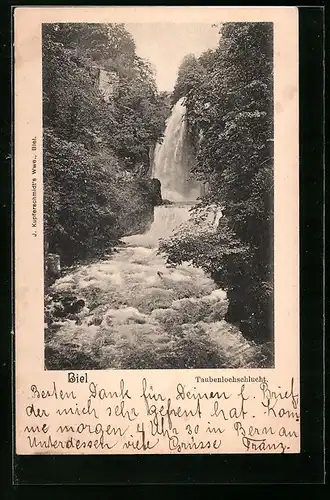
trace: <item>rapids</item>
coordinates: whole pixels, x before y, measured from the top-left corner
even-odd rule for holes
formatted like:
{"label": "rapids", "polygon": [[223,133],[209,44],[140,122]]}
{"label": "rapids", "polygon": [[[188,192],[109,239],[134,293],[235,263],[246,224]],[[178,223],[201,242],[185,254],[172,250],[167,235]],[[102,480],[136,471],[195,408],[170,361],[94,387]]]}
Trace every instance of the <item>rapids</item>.
{"label": "rapids", "polygon": [[[228,305],[225,292],[217,288],[214,282],[201,270],[187,263],[172,268],[158,251],[159,240],[170,236],[179,226],[186,225],[189,232],[208,226],[208,230],[216,230],[221,213],[217,209],[197,226],[189,223],[189,208],[201,193],[201,185],[191,178],[189,170],[189,156],[184,139],[185,130],[184,107],[181,99],[174,107],[166,128],[164,141],[156,149],[153,175],[161,180],[163,198],[173,203],[155,208],[153,224],[146,233],[122,238],[124,245],[98,262],[79,266],[59,279],[52,285],[46,298],[45,317],[45,347],[46,369],[121,369],[218,368],[261,367],[264,359],[261,348],[245,339],[237,328],[224,320]],[[73,314],[59,314],[65,297],[69,300],[74,296],[84,306]]]}
{"label": "rapids", "polygon": [[[227,309],[226,295],[202,270],[195,268],[188,263],[175,268],[167,265],[164,257],[157,252],[158,239],[170,235],[177,225],[188,221],[189,207],[171,206],[156,207],[154,224],[146,234],[122,238],[126,245],[113,254],[96,263],[80,266],[76,270],[57,280],[51,288],[51,293],[63,296],[76,296],[84,300],[86,306],[74,316],[53,321],[46,327],[46,366],[50,369],[112,369],[201,368],[220,368],[259,367],[263,357],[259,347],[247,341],[236,327],[229,324],[223,319]],[[57,303],[53,298],[48,305],[48,313],[51,317]]]}
{"label": "rapids", "polygon": [[202,194],[203,190],[202,184],[195,180],[191,174],[191,167],[194,161],[194,158],[189,146],[189,142],[186,137],[187,131],[185,116],[184,98],[181,98],[174,106],[171,114],[167,121],[164,140],[161,144],[157,144],[154,157],[153,176],[161,181],[163,199],[179,202],[190,201],[194,201]]}

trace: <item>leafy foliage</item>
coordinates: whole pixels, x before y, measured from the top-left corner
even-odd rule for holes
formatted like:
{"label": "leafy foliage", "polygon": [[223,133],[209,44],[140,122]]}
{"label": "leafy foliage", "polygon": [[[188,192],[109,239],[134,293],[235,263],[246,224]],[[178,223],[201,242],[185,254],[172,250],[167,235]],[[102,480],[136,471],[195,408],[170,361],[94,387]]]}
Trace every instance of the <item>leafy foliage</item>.
{"label": "leafy foliage", "polygon": [[176,83],[173,90],[172,99],[173,103],[177,102],[180,98],[186,96],[188,92],[198,85],[201,77],[203,73],[203,68],[202,66],[194,54],[189,54],[184,57],[180,66],[178,70],[178,75]]}
{"label": "leafy foliage", "polygon": [[[44,207],[46,243],[50,252],[59,253],[65,262],[101,253],[120,237],[152,217],[152,207],[154,200],[153,186],[145,176],[149,168],[149,150],[162,136],[165,126],[167,108],[163,97],[158,94],[153,74],[148,63],[136,55],[134,40],[122,24],[62,24],[43,24],[43,105],[44,127],[44,184],[45,188]],[[106,71],[112,79],[112,93],[110,101],[106,101],[99,85],[100,71]]]}
{"label": "leafy foliage", "polygon": [[217,232],[201,239],[198,234],[181,235],[162,245],[172,262],[192,261],[210,273],[220,286],[227,290],[230,302],[226,320],[238,323],[245,334],[264,339],[272,337],[273,281],[273,102],[273,32],[271,23],[225,23],[221,28],[221,35],[218,48],[203,54],[193,65],[195,71],[188,71],[186,62],[181,68],[176,86],[175,99],[184,91],[190,140],[194,144],[197,161],[194,167],[195,176],[207,184],[208,190],[200,204],[206,206],[215,204],[221,207],[223,216],[220,220]]}

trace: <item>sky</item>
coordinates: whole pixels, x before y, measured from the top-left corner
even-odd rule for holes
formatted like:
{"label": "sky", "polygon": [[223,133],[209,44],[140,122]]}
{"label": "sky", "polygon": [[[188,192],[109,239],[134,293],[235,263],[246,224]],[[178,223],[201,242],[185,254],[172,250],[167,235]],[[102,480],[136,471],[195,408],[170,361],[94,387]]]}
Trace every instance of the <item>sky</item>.
{"label": "sky", "polygon": [[193,53],[198,56],[207,49],[215,48],[218,44],[219,37],[218,28],[212,26],[208,24],[163,23],[140,23],[138,24],[126,24],[126,29],[133,35],[136,45],[136,51],[138,56],[149,60],[154,67],[156,74],[156,80],[159,91],[172,91],[176,80],[179,66],[184,56],[188,54]]}

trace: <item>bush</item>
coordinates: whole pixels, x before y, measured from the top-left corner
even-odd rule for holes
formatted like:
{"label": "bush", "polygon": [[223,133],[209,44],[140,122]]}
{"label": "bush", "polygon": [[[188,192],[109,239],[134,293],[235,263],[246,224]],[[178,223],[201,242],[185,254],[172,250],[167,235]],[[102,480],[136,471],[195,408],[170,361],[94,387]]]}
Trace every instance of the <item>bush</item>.
{"label": "bush", "polygon": [[201,234],[194,231],[187,233],[182,232],[162,245],[162,250],[166,252],[170,262],[178,263],[189,260],[201,267],[213,277],[218,285],[227,291],[229,302],[227,320],[239,325],[245,334],[261,341],[273,340],[273,184],[273,27],[271,23],[225,23],[221,29],[221,36],[218,48],[202,55],[198,60],[199,70],[189,71],[184,63],[175,88],[185,91],[186,115],[190,139],[195,147],[196,161],[193,170],[197,178],[207,184],[207,192],[199,204],[207,208],[215,204],[221,208],[223,216],[220,221],[216,232]]}
{"label": "bush", "polygon": [[[161,203],[156,187],[148,178],[150,148],[162,137],[168,106],[165,99],[157,93],[154,76],[148,63],[137,56],[134,40],[122,24],[53,23],[43,25],[43,106],[44,128],[44,206],[46,250],[60,255],[65,265],[77,260],[98,256],[115,244],[122,235],[145,230],[150,225],[153,215],[153,206]],[[110,101],[106,102],[99,86],[99,70],[111,72],[115,75]]]}

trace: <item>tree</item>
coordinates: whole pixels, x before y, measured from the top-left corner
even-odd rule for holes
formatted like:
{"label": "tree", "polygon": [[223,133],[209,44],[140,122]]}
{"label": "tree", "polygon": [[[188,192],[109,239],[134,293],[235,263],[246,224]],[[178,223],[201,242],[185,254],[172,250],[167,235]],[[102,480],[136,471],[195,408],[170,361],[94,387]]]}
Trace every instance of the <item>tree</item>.
{"label": "tree", "polygon": [[[44,128],[44,201],[45,237],[49,252],[59,253],[63,262],[67,263],[101,254],[131,229],[144,224],[149,216],[155,199],[153,187],[143,174],[148,170],[149,152],[150,146],[160,139],[165,127],[166,104],[158,94],[153,73],[149,63],[136,55],[134,40],[123,24],[60,23],[62,24],[43,24],[43,106]],[[115,73],[116,83],[110,103],[105,101],[98,82],[99,69]],[[142,179],[136,179],[132,173],[142,174]]]}
{"label": "tree", "polygon": [[194,141],[196,154],[195,176],[208,184],[208,190],[201,203],[204,207],[215,203],[222,208],[223,216],[220,220],[217,232],[195,245],[191,241],[176,239],[174,244],[169,242],[163,246],[172,261],[193,260],[209,272],[220,286],[227,290],[229,304],[227,320],[239,324],[245,334],[261,340],[271,340],[273,333],[272,317],[273,301],[273,92],[273,35],[271,23],[225,23],[221,28],[219,47],[202,55],[198,61],[205,71],[198,71],[199,81],[193,85],[182,87],[182,70],[176,86],[185,89],[186,114],[190,137]]}
{"label": "tree", "polygon": [[174,88],[172,96],[172,103],[174,104],[182,97],[187,95],[190,90],[197,86],[201,78],[202,68],[199,62],[194,54],[190,54],[184,57],[178,70],[178,76]]}

